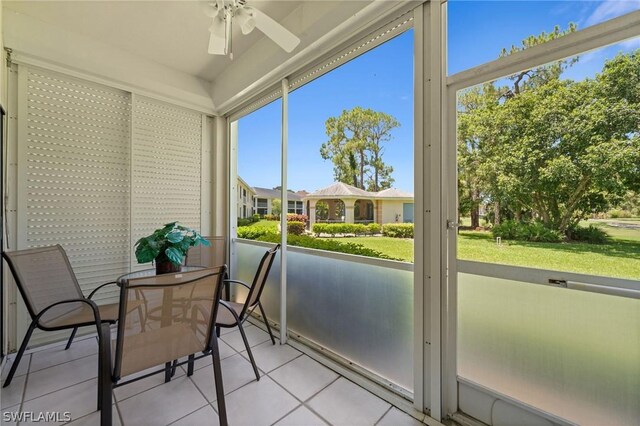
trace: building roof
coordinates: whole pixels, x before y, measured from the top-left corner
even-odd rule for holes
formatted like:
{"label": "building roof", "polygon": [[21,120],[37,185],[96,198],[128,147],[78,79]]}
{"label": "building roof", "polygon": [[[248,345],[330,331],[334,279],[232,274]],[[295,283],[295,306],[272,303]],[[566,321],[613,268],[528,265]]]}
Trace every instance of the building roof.
{"label": "building roof", "polygon": [[238,175],[237,177],[239,182],[244,186],[249,189],[249,191],[255,194],[255,192],[253,188],[245,181]]}
{"label": "building roof", "polygon": [[393,198],[410,199],[414,199],[414,194],[400,190],[396,188],[389,188],[378,192],[375,194],[377,198]]}
{"label": "building roof", "polygon": [[339,197],[344,197],[373,198],[376,194],[361,189],[341,182],[336,182],[331,185],[322,189],[316,191],[306,196],[305,198],[316,198]]}
{"label": "building roof", "polygon": [[[257,187],[253,187],[257,198],[277,199],[281,198],[281,192],[280,190],[265,188]],[[288,200],[293,201],[302,201],[302,197],[296,193],[288,192],[287,196]]]}

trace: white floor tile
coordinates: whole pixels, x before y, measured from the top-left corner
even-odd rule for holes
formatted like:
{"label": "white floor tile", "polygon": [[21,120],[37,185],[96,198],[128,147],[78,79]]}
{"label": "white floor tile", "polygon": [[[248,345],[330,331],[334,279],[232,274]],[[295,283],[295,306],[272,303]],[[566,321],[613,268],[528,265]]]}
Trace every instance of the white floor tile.
{"label": "white floor tile", "polygon": [[[237,352],[223,341],[220,339],[218,341],[221,360],[237,354]],[[199,359],[195,361],[194,369],[196,370],[202,368],[206,366],[211,366],[212,362],[211,356],[206,356],[206,357]],[[186,372],[187,365],[182,365],[183,368]]]}
{"label": "white floor tile", "polygon": [[[226,395],[246,384],[256,380],[251,364],[238,354],[221,361],[221,367],[223,375],[223,386]],[[202,369],[196,370],[191,378],[206,397],[208,401],[212,402],[216,400],[215,384],[214,380],[213,367],[211,366]]]}
{"label": "white floor tile", "polygon": [[254,382],[241,388],[226,397],[226,404],[229,423],[235,426],[253,426],[270,425],[295,408],[300,403],[280,387],[272,380],[268,376],[264,376],[259,382]]}
{"label": "white floor tile", "polygon": [[[116,401],[122,401],[130,397],[165,383],[165,378],[164,373],[159,373],[138,381],[118,387],[113,390]],[[157,366],[126,377],[120,381],[123,382],[156,371],[157,371],[165,366]],[[185,373],[181,368],[177,368],[173,380],[185,375]]]}
{"label": "white floor tile", "polygon": [[4,426],[15,426],[17,423],[17,419],[13,416],[20,412],[20,405],[18,404],[1,410],[2,417],[2,421],[0,423]]}
{"label": "white floor tile", "polygon": [[179,420],[172,424],[172,426],[199,426],[204,425],[217,426],[220,424],[218,415],[210,405],[208,405]]}
{"label": "white floor tile", "polygon": [[32,356],[30,370],[29,368],[30,373],[46,368],[88,356],[93,354],[97,354],[98,349],[97,340],[94,338],[74,341],[68,351],[63,349],[66,346],[60,346],[46,350],[33,353]]}
{"label": "white floor tile", "polygon": [[333,381],[338,378],[339,375],[307,356],[304,355],[273,371],[269,375],[271,377],[299,399],[305,401]]}
{"label": "white floor tile", "polygon": [[340,378],[310,400],[308,404],[310,407],[333,425],[372,425],[380,419],[390,407],[389,404],[362,388],[344,378]]}
{"label": "white floor tile", "polygon": [[26,401],[69,386],[88,380],[97,376],[98,364],[98,360],[97,356],[90,356],[45,369],[29,374],[24,399]]}
{"label": "white floor tile", "polygon": [[[250,346],[252,347],[271,339],[268,334],[257,327],[245,323],[244,328]],[[244,351],[245,347],[242,337],[238,329],[225,335],[221,335],[221,339],[228,344],[234,349],[239,352]]]}
{"label": "white floor tile", "polygon": [[[100,411],[96,411],[88,415],[75,420],[68,424],[71,426],[100,426]],[[112,426],[121,426],[120,420],[115,404],[112,407]]]}
{"label": "white floor tile", "polygon": [[[14,378],[23,375],[25,375],[28,371],[31,355],[32,354],[25,354],[22,358],[14,375]],[[1,378],[3,383],[8,374],[15,358],[15,354],[7,355],[7,360],[5,365],[2,370],[2,374]]]}
{"label": "white floor tile", "polygon": [[326,423],[310,410],[304,406],[300,406],[300,407],[275,424],[275,425],[280,426],[326,426]]}
{"label": "white floor tile", "polygon": [[125,425],[166,425],[187,415],[208,404],[207,402],[188,377],[183,376],[174,379],[170,382],[134,396],[118,404],[123,421]]}
{"label": "white floor tile", "polygon": [[423,426],[423,423],[414,418],[400,410],[395,407],[392,407],[377,424],[377,426]]}
{"label": "white floor tile", "polygon": [[[69,412],[71,420],[82,417],[97,410],[97,379],[93,379],[66,388],[31,400],[24,403],[22,409],[23,412],[33,412],[33,414],[58,412],[61,417],[65,412]],[[55,423],[46,423],[49,424],[63,424],[60,422]],[[19,424],[31,424],[22,422]]]}
{"label": "white floor tile", "polygon": [[27,376],[23,375],[24,376],[14,377],[11,383],[8,387],[4,388],[0,388],[0,398],[1,408],[3,409],[20,403],[22,400],[24,388]]}
{"label": "white floor tile", "polygon": [[[281,345],[277,342],[274,346],[271,341],[269,340],[252,348],[252,352],[258,368],[265,372],[269,372],[277,368],[301,355],[301,352],[288,345]],[[248,360],[249,360],[248,352],[244,351],[240,354]]]}

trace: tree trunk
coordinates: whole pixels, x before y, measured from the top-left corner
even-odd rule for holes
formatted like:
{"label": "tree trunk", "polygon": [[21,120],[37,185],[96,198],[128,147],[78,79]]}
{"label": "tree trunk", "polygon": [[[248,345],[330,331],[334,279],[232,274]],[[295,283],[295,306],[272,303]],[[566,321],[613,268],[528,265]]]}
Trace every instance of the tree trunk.
{"label": "tree trunk", "polygon": [[359,187],[364,190],[364,175],[365,159],[365,155],[363,150],[361,150],[360,153],[360,185]]}
{"label": "tree trunk", "polygon": [[479,197],[478,190],[470,190],[471,206],[471,213],[470,211],[471,219],[471,228],[474,229],[478,228],[480,225],[479,204],[478,199]]}
{"label": "tree trunk", "polygon": [[501,220],[500,217],[500,205],[499,201],[495,201],[494,208],[494,225],[499,225]]}

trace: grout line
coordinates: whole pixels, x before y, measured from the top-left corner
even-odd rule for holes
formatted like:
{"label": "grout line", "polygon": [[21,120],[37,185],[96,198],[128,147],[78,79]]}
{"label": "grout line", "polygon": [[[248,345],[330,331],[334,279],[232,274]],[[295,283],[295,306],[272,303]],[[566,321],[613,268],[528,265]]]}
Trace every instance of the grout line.
{"label": "grout line", "polygon": [[50,366],[39,369],[32,372],[31,371],[28,373],[36,373],[47,370],[48,369],[62,365],[79,360],[90,357],[91,356],[96,356],[98,352],[91,354],[79,357],[74,359],[63,361],[57,364],[51,365]]}
{"label": "grout line", "polygon": [[[187,414],[171,422],[166,425],[167,426],[171,425],[177,422],[202,409],[203,408],[204,408],[211,404],[207,401],[207,404],[206,404]],[[206,398],[205,399],[206,401]],[[124,423],[123,424],[124,426]]]}
{"label": "grout line", "polygon": [[285,418],[292,413],[304,405],[300,403],[297,405],[291,410],[287,412],[282,416],[272,423],[271,426],[273,426],[277,424],[277,423]]}
{"label": "grout line", "polygon": [[[80,384],[85,383],[92,380],[96,380],[97,376],[76,383],[70,384],[72,385],[62,387],[46,393],[35,397],[25,401],[23,399],[23,402],[30,402],[40,398],[54,393]],[[26,385],[25,387],[25,392],[26,390]]]}
{"label": "grout line", "polygon": [[394,407],[392,404],[382,415],[374,424],[374,426],[378,425],[381,421]]}
{"label": "grout line", "polygon": [[[32,357],[30,353],[29,355],[29,362],[27,368],[27,372],[25,375],[25,381],[23,389],[22,396],[19,409],[21,413],[23,410],[24,400],[26,393],[27,386],[29,377],[29,372],[31,365]],[[18,426],[20,422],[18,420],[15,425]],[[15,358],[14,361],[15,363]]]}
{"label": "grout line", "polygon": [[308,403],[315,397],[334,383],[338,381],[342,376],[338,374],[338,377],[314,394],[305,400],[303,404],[305,407],[317,416],[328,424],[331,425],[331,423],[312,407]]}
{"label": "grout line", "polygon": [[120,404],[119,403],[116,398],[112,387],[112,398],[116,409],[116,413],[120,421],[121,426],[122,425],[125,425],[123,417],[118,404]]}

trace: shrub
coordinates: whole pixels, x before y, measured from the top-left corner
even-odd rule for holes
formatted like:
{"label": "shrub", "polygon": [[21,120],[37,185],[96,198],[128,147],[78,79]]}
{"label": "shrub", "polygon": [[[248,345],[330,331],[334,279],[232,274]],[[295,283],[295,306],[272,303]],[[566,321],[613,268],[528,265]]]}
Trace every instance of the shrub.
{"label": "shrub", "polygon": [[257,214],[253,214],[252,217],[253,222],[257,222],[261,219],[259,214],[255,213]]}
{"label": "shrub", "polygon": [[608,234],[601,229],[596,226],[590,225],[587,227],[573,226],[568,229],[566,233],[568,238],[575,241],[579,241],[586,242],[592,244],[605,244],[608,240]]}
{"label": "shrub", "polygon": [[288,234],[298,235],[302,235],[304,233],[305,229],[305,223],[300,221],[289,221],[287,224],[287,230]]}
{"label": "shrub", "polygon": [[265,235],[270,234],[275,234],[274,230],[262,227],[248,226],[242,226],[237,228],[237,234],[238,238],[249,239],[254,240]]}
{"label": "shrub", "polygon": [[380,234],[382,231],[382,226],[379,224],[375,223],[371,223],[367,225],[366,224],[367,232],[372,235],[376,234]]}
{"label": "shrub", "polygon": [[264,220],[272,221],[276,221],[280,220],[280,219],[279,215],[271,214],[267,214],[263,216]]}
{"label": "shrub", "polygon": [[290,222],[301,222],[305,224],[308,222],[308,217],[307,215],[297,214],[288,214],[287,217],[287,221]]}
{"label": "shrub", "polygon": [[247,226],[253,223],[253,219],[251,218],[238,218],[237,221],[237,226],[240,227]]}
{"label": "shrub", "polygon": [[608,212],[608,216],[611,218],[629,218],[633,217],[632,212],[626,210],[618,209],[613,209]]}
{"label": "shrub", "polygon": [[414,223],[389,223],[382,226],[382,235],[395,238],[414,238]]}
{"label": "shrub", "polygon": [[335,223],[317,223],[313,225],[312,231],[318,236],[321,234],[329,234],[334,237],[337,234],[348,235],[346,234],[359,235],[364,235],[371,232],[367,225],[361,224]]}
{"label": "shrub", "polygon": [[540,222],[536,222],[524,223],[511,220],[507,220],[493,227],[491,232],[494,237],[499,237],[505,240],[513,240],[537,242],[559,242],[562,240],[562,236],[558,231],[552,230],[546,227]]}
{"label": "shrub", "polygon": [[[367,248],[359,244],[342,242],[337,240],[325,240],[306,235],[288,235],[287,241],[289,245],[328,251],[372,257],[391,260],[402,260],[394,258],[376,250]],[[276,243],[280,243],[280,235],[271,233],[258,238],[258,241],[262,241]]]}

